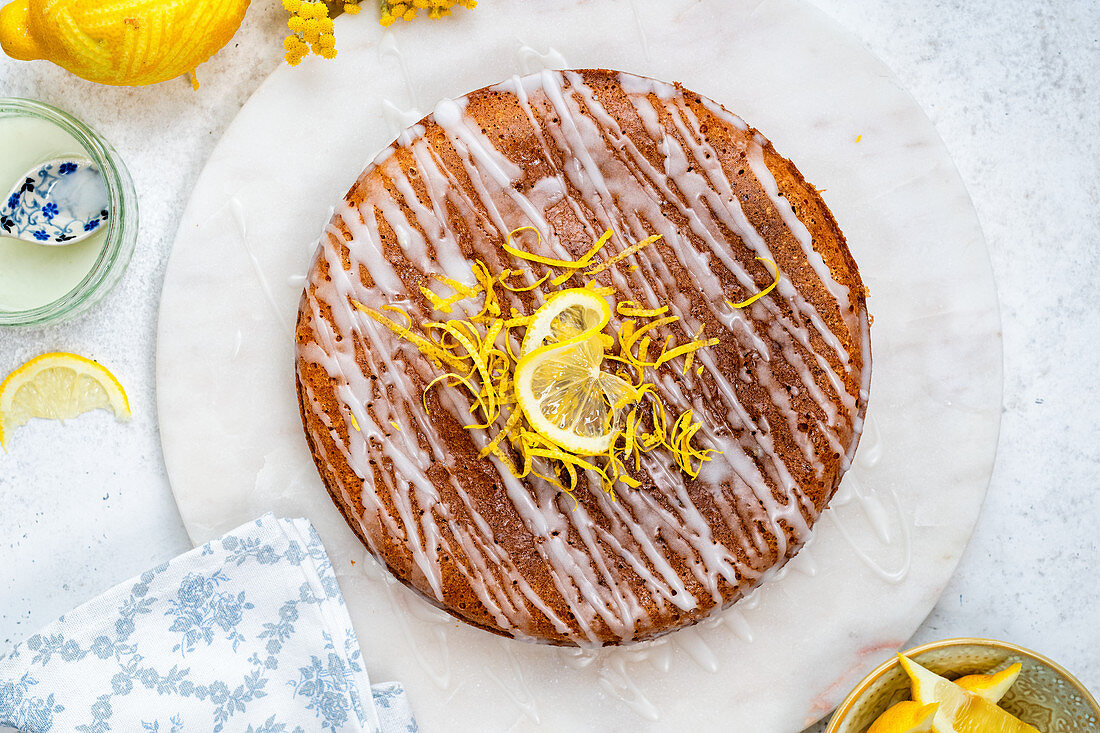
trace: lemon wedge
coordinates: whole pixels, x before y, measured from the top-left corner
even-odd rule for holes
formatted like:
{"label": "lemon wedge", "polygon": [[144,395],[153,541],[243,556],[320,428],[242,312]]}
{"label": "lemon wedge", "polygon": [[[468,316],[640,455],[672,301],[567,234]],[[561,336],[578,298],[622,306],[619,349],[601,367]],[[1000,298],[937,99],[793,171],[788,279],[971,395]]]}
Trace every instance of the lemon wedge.
{"label": "lemon wedge", "polygon": [[61,420],[73,418],[93,409],[108,409],[119,419],[126,420],[131,414],[128,399],[122,386],[110,371],[96,362],[76,354],[55,352],[41,355],[32,359],[15,370],[0,383],[0,446],[7,447],[7,441],[13,431],[34,417]]}
{"label": "lemon wedge", "polygon": [[932,672],[904,656],[899,654],[900,663],[910,679],[913,699],[920,704],[940,703],[934,717],[932,730],[936,733],[1039,733],[1037,729],[1021,721],[989,701]]}
{"label": "lemon wedge", "polygon": [[895,704],[878,717],[866,733],[928,733],[932,731],[933,720],[939,705],[936,703],[924,705],[914,701],[904,701]]}
{"label": "lemon wedge", "polygon": [[980,674],[968,675],[955,680],[955,684],[972,693],[992,703],[997,703],[1007,692],[1018,677],[1022,668],[1021,663],[1016,663],[996,674]]}
{"label": "lemon wedge", "polygon": [[577,455],[591,456],[607,452],[618,428],[619,414],[623,407],[639,398],[638,390],[626,380],[602,370],[605,348],[611,340],[601,332],[610,319],[610,307],[602,296],[586,288],[575,288],[558,292],[547,300],[533,315],[527,329],[514,375],[517,402],[533,429],[542,436],[560,447]]}

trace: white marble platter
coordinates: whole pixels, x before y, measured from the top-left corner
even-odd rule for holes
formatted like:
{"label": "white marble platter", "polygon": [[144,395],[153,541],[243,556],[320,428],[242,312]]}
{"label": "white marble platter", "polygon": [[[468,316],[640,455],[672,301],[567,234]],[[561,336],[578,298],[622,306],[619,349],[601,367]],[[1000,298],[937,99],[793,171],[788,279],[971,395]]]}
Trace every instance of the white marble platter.
{"label": "white marble platter", "polygon": [[[792,733],[826,714],[862,675],[907,640],[937,600],[970,537],[991,471],[1000,416],[1001,346],[995,291],[982,235],[964,187],[931,124],[883,65],[819,11],[797,0],[605,0],[576,3],[497,0],[446,21],[385,30],[350,17],[337,21],[338,58],[275,71],[241,111],[209,160],[185,211],[166,276],[160,314],[157,361],[159,415],[165,460],[180,512],[194,542],[202,542],[266,511],[313,520],[332,556],[374,680],[403,680],[424,731],[589,730],[613,731],[726,730]],[[291,330],[308,260],[331,208],[374,154],[434,103],[521,72],[565,64],[575,67],[603,66],[675,81],[721,102],[767,135],[818,187],[843,228],[870,292],[874,365],[868,426],[854,466],[803,552],[759,592],[707,623],[635,647],[582,652],[512,642],[463,625],[394,583],[363,549],[328,499],[305,445],[295,400]]]}

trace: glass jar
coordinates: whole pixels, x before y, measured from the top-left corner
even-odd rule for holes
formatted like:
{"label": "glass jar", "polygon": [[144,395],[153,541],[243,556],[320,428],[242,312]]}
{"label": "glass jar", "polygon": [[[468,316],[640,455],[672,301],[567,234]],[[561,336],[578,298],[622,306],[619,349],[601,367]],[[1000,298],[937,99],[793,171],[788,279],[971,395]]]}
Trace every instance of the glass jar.
{"label": "glass jar", "polygon": [[[74,277],[72,256],[63,266],[59,263],[68,248],[80,248],[85,242],[39,250],[15,250],[48,246],[3,237],[0,257],[8,253],[8,262],[0,261],[0,267],[7,267],[8,283],[18,282],[32,292],[38,278],[48,285],[58,285],[47,281],[56,271],[76,280],[85,265],[89,268],[73,286],[42,303],[20,306],[17,299],[4,301],[0,292],[0,326],[28,326],[55,323],[83,312],[96,303],[118,283],[130,260],[136,243],[138,227],[137,197],[131,177],[115,150],[95,131],[70,115],[47,104],[27,99],[0,98],[0,157],[5,156],[5,145],[14,146],[14,135],[5,142],[5,128],[12,130],[22,120],[19,154],[31,162],[10,180],[0,181],[0,196],[6,196],[22,172],[53,157],[82,155],[95,164],[105,180],[109,201],[109,217],[105,235],[98,237],[98,251],[82,251],[76,265],[79,269]],[[63,140],[76,150],[58,150],[57,140]],[[40,140],[42,151],[30,149]]]}

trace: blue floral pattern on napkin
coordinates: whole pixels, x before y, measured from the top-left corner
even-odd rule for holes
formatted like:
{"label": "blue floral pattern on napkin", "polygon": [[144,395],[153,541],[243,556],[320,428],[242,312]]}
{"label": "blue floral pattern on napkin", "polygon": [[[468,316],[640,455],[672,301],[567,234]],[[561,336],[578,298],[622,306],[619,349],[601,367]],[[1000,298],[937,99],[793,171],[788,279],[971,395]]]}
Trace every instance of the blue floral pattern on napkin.
{"label": "blue floral pattern on napkin", "polygon": [[294,733],[359,731],[414,733],[418,730],[400,683],[386,683],[371,689],[360,650],[330,562],[314,529],[305,519],[280,520],[268,515],[124,583],[73,611],[19,645],[0,661],[0,722],[24,733],[63,731],[98,733],[109,731]]}

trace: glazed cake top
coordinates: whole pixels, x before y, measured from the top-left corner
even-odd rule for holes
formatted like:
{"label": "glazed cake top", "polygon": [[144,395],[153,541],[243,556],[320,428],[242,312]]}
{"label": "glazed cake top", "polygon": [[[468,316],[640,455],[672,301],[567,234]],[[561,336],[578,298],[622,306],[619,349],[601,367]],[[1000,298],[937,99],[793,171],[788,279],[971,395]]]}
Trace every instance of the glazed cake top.
{"label": "glazed cake top", "polygon": [[[848,466],[862,428],[870,370],[868,323],[863,286],[840,231],[817,192],[760,134],[716,103],[680,87],[616,71],[545,71],[444,101],[375,158],[339,206],[321,239],[303,296],[296,335],[299,400],[305,429],[320,475],[352,528],[399,579],[460,619],[505,635],[559,644],[598,645],[645,639],[688,624],[734,602],[799,550]],[[421,292],[437,273],[472,286],[476,259],[495,272],[524,268],[533,284],[548,268],[518,260],[502,249],[509,233],[527,225],[541,232],[541,255],[559,259],[579,259],[608,228],[613,238],[599,255],[606,258],[655,233],[662,238],[600,274],[598,281],[645,308],[667,307],[679,319],[658,329],[654,339],[689,339],[701,329],[719,342],[695,354],[699,371],[665,367],[647,376],[674,414],[690,408],[702,426],[694,441],[718,451],[692,480],[663,448],[642,455],[637,488],[619,488],[613,500],[591,476],[570,497],[539,477],[515,478],[495,457],[477,458],[492,433],[474,428],[470,392],[450,385],[423,391],[442,372],[414,346],[368,316],[361,307],[399,309],[414,327],[438,316]],[[525,292],[502,292],[504,309],[531,314],[553,289],[548,285]],[[775,290],[744,308],[730,307],[771,284],[772,274],[758,258],[773,260],[779,273]]]}

